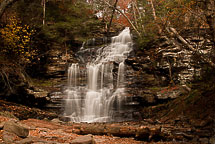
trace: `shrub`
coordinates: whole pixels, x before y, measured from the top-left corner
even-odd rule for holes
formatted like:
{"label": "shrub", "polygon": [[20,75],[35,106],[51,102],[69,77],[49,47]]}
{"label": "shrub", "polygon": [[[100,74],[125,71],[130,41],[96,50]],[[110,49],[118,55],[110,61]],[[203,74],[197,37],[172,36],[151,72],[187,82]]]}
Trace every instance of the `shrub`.
{"label": "shrub", "polygon": [[28,25],[22,25],[21,21],[14,16],[15,17],[10,18],[8,24],[6,24],[6,26],[0,29],[1,38],[2,40],[3,46],[1,49],[2,53],[10,57],[15,58],[15,57],[19,59],[19,62],[24,63],[28,62],[36,55],[37,51],[36,49],[32,49],[31,44],[31,40],[33,33],[34,35],[34,30],[29,27]]}

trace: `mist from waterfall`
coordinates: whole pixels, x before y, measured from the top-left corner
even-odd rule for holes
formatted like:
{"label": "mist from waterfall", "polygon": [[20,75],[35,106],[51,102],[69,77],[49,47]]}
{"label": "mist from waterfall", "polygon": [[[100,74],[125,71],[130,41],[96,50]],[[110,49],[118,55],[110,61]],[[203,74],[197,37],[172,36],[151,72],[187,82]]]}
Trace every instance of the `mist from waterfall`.
{"label": "mist from waterfall", "polygon": [[[64,116],[68,117],[74,122],[109,122],[114,120],[114,113],[121,110],[123,101],[126,99],[125,92],[125,84],[124,86],[125,79],[124,74],[126,68],[124,62],[132,48],[132,40],[129,28],[125,28],[118,36],[112,37],[112,43],[104,47],[99,48],[96,52],[96,58],[87,63],[85,68],[83,68],[87,70],[84,74],[80,74],[80,68],[78,64],[73,64],[69,67],[68,72],[68,87],[66,91],[67,97],[65,101],[65,109]],[[86,84],[82,86],[79,81],[85,77],[87,77]],[[118,70],[116,79],[114,77],[114,73],[113,71],[117,64]]]}

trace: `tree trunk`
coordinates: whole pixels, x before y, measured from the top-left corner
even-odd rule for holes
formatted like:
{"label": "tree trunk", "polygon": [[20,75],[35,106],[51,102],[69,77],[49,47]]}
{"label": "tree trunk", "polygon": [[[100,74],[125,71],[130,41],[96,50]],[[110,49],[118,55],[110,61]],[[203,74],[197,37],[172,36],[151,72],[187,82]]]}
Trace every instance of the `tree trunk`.
{"label": "tree trunk", "polygon": [[137,18],[137,16],[134,2],[133,1],[132,6],[134,18],[134,22],[136,26],[137,27],[138,27]]}
{"label": "tree trunk", "polygon": [[19,0],[3,0],[0,4],[0,18],[1,18],[3,14],[7,7],[8,7],[14,3],[15,2]]}
{"label": "tree trunk", "polygon": [[[153,16],[155,21],[157,20],[156,12],[154,7],[153,0],[150,0],[152,11]],[[157,24],[158,30],[159,30],[159,34],[161,34],[162,30],[159,24]]]}
{"label": "tree trunk", "polygon": [[134,3],[133,1],[133,4],[136,10],[139,17],[140,23],[139,25],[141,26],[139,26],[142,30],[144,34],[145,32],[145,28],[143,24],[143,16],[141,16],[145,14],[141,12],[140,11],[137,5],[137,4],[136,0]]}
{"label": "tree trunk", "polygon": [[106,1],[104,0],[104,1],[110,8],[115,9],[126,18],[126,19],[135,31],[138,35],[139,36],[141,36],[140,32],[138,31],[136,27],[135,27],[131,21],[121,10],[116,7],[113,6]]}
{"label": "tree trunk", "polygon": [[43,27],[45,25],[46,11],[46,0],[42,0],[43,10]]}
{"label": "tree trunk", "polygon": [[113,18],[116,8],[118,1],[119,0],[116,0],[114,6],[113,10],[110,21],[108,26],[107,35],[109,35],[110,29],[112,22]]}

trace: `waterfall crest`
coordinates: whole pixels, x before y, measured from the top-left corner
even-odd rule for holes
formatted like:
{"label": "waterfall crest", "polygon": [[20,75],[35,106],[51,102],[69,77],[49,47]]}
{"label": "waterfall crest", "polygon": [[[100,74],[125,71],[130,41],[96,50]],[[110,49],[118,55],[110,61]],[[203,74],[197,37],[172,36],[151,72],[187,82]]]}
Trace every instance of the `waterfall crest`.
{"label": "waterfall crest", "polygon": [[[74,122],[107,122],[114,121],[114,113],[119,112],[122,108],[122,104],[125,99],[125,87],[124,83],[125,79],[124,76],[125,70],[125,66],[124,62],[132,48],[132,40],[129,28],[125,28],[118,36],[112,37],[112,43],[104,47],[99,48],[95,53],[96,57],[92,59],[86,64],[86,68],[87,82],[86,84],[82,85],[79,84],[79,79],[81,79],[80,69],[78,64],[72,64],[68,69],[68,87],[66,91],[67,97],[65,100],[65,110],[64,115],[70,118]],[[115,79],[113,71],[115,67],[118,67],[117,77]]]}

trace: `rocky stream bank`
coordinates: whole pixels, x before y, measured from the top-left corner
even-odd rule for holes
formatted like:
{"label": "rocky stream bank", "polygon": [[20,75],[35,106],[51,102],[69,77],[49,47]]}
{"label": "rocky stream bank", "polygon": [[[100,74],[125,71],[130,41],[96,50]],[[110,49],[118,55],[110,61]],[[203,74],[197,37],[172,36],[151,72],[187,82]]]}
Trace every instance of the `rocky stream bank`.
{"label": "rocky stream bank", "polygon": [[[63,122],[56,118],[51,120],[49,120],[46,118],[42,120],[29,118],[25,120],[20,120],[14,117],[10,118],[6,116],[0,116],[0,142],[8,144],[14,143],[21,144],[26,144],[30,143],[41,144],[46,143],[53,144],[57,143],[80,144],[108,144],[112,143],[119,144],[130,144],[165,143],[193,143],[214,144],[215,138],[213,135],[212,119],[196,121],[192,123],[190,123],[189,119],[184,116],[179,116],[175,119],[168,120],[160,119],[144,119],[140,121],[134,122],[108,123],[81,123]],[[22,111],[19,109],[20,113]]]}
{"label": "rocky stream bank", "polygon": [[[34,108],[0,100],[1,107],[0,108],[0,142],[8,144],[14,143],[23,144],[33,143],[37,144],[48,143],[52,144],[56,143],[89,144],[107,144],[111,143],[120,144],[136,144],[159,143],[177,143],[210,144],[215,144],[215,139],[214,106],[214,89],[212,88],[205,92],[204,93],[205,87],[200,88],[200,84],[192,88],[198,90],[165,103],[146,107],[140,110],[134,121],[126,122],[104,123],[77,123],[61,121],[62,119],[55,113],[49,112],[36,108]],[[195,93],[196,97],[192,97]]]}

